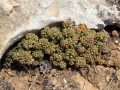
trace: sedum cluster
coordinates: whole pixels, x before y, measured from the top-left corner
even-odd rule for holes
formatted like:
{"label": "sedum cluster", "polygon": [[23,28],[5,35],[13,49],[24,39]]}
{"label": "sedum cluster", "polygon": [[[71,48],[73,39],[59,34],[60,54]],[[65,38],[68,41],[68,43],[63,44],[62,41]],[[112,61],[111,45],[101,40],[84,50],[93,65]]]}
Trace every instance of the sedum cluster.
{"label": "sedum cluster", "polygon": [[74,26],[74,24],[70,19],[63,22],[62,23],[62,27],[53,27],[51,28],[46,26],[43,30],[42,29],[39,36],[33,33],[27,33],[22,41],[19,42],[16,47],[13,47],[7,54],[5,58],[5,62],[4,64],[5,66],[9,66],[13,63],[16,62],[23,65],[31,65],[35,66],[39,64],[39,61],[47,57],[51,64],[52,64],[63,69],[67,67],[68,66],[78,67],[82,67],[89,63],[94,64],[92,63],[97,63],[102,64],[103,62],[103,60],[101,58],[101,54],[104,49],[104,45],[105,46],[103,42],[105,38],[104,34],[101,32],[95,32],[95,30],[92,30],[88,29],[84,24],[84,27],[79,25],[80,26]]}

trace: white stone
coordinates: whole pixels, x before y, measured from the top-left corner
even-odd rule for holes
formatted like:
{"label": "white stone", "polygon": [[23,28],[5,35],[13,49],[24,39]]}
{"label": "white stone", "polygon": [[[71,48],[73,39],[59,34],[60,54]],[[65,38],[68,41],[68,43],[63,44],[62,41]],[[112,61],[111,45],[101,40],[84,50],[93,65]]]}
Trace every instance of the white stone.
{"label": "white stone", "polygon": [[81,23],[85,23],[86,24],[88,28],[93,28],[97,29],[101,24],[103,26],[108,25],[114,23],[119,23],[120,25],[120,13],[117,8],[118,8],[117,3],[119,1],[115,0],[58,0],[60,1],[56,0],[0,0],[0,42],[0,58],[1,58],[6,50],[16,41],[23,36],[25,32],[33,30],[38,30],[51,23],[56,22],[62,21],[67,19],[70,18],[74,21],[75,21],[76,26],[77,25]]}

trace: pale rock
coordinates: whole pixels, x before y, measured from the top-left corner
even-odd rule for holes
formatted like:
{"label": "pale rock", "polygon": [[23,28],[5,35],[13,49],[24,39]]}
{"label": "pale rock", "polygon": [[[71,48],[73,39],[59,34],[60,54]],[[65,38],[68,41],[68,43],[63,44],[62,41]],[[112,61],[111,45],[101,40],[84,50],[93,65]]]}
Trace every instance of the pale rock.
{"label": "pale rock", "polygon": [[0,44],[0,59],[1,59],[5,51],[14,43],[24,35],[24,33],[33,30],[39,30],[45,26],[55,22],[58,22],[71,18],[75,23],[77,25],[81,23],[85,23],[86,24],[88,28],[93,28],[97,29],[98,28],[102,28],[106,25],[109,25],[113,23],[117,23],[120,24],[120,1],[118,0],[58,0],[60,1],[56,0],[0,0]]}

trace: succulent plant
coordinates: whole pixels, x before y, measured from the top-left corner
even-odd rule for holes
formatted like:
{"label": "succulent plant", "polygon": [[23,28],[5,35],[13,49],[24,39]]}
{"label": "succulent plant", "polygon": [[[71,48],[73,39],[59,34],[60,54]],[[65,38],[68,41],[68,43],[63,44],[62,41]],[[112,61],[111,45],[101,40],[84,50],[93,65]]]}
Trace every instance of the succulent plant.
{"label": "succulent plant", "polygon": [[61,33],[59,28],[58,27],[54,27],[50,28],[49,27],[45,27],[44,30],[41,31],[41,37],[44,38],[48,39],[48,41],[56,43],[60,42],[59,41],[62,37],[62,33]]}
{"label": "succulent plant", "polygon": [[65,28],[70,28],[68,27],[72,28],[74,24],[74,22],[70,19],[67,20],[63,22],[62,21],[62,26]]}
{"label": "succulent plant", "polygon": [[86,61],[84,57],[81,57],[77,56],[75,62],[75,66],[78,67],[82,67],[86,65]]}
{"label": "succulent plant", "polygon": [[32,57],[37,59],[37,58],[41,60],[42,60],[44,56],[41,50],[34,50],[36,51],[32,51],[31,55]]}
{"label": "succulent plant", "polygon": [[33,66],[38,65],[40,60],[44,59],[47,54],[48,58],[48,61],[55,66],[59,67],[63,69],[67,67],[68,66],[78,67],[82,67],[89,63],[97,63],[101,64],[104,63],[102,59],[101,60],[102,55],[101,54],[104,49],[105,46],[104,41],[105,38],[104,33],[100,32],[95,32],[95,30],[89,30],[85,24],[82,24],[78,26],[74,26],[74,25],[73,21],[69,19],[70,20],[63,21],[62,23],[62,27],[46,27],[42,30],[40,31],[40,35],[37,35],[33,33],[27,33],[23,39],[18,43],[16,47],[14,47],[6,54],[5,61],[4,65],[9,66],[13,63],[16,62],[17,62],[20,64],[35,65]]}

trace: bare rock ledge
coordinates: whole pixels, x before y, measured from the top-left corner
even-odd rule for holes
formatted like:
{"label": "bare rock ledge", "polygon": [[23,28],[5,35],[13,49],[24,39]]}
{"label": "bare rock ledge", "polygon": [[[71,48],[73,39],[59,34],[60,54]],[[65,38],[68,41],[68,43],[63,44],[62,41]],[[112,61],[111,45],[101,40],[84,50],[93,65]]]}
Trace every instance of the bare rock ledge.
{"label": "bare rock ledge", "polygon": [[70,18],[74,21],[75,21],[76,26],[77,25],[81,23],[85,23],[86,24],[88,28],[93,28],[97,29],[98,28],[102,28],[106,25],[110,25],[114,23],[120,24],[120,1],[118,0],[58,0],[60,1],[56,0],[0,0],[0,59],[1,59],[4,53],[12,44],[23,36],[25,32],[27,32],[33,30],[39,30],[45,26],[55,22],[59,22],[67,19]]}

